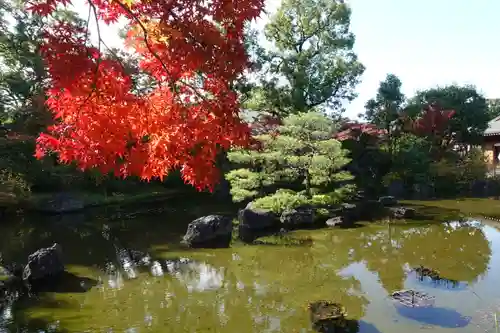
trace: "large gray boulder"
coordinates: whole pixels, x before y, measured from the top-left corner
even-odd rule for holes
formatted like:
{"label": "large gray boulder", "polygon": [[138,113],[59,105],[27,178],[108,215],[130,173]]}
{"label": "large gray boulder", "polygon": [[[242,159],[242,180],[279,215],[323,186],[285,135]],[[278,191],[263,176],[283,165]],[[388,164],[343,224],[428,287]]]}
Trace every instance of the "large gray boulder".
{"label": "large gray boulder", "polygon": [[218,215],[209,215],[198,218],[189,224],[185,235],[183,238],[183,242],[190,247],[228,247],[231,241],[232,235],[232,219],[226,216]]}
{"label": "large gray boulder", "polygon": [[56,277],[65,271],[65,268],[62,259],[62,250],[59,244],[55,243],[53,246],[46,248],[42,248],[28,256],[28,262],[24,269],[23,276],[23,280],[27,281],[31,283],[37,280],[41,280],[47,278]]}
{"label": "large gray boulder", "polygon": [[254,230],[260,230],[274,227],[279,225],[279,216],[271,211],[254,208],[252,202],[249,202],[245,208],[240,210],[238,214],[239,225],[242,226],[242,225],[249,229]]}

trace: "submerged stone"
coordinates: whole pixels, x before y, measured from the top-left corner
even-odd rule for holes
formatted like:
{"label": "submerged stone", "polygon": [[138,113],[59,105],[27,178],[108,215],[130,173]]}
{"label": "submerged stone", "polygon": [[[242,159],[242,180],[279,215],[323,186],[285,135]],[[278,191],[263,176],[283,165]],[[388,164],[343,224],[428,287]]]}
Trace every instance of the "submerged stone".
{"label": "submerged stone", "polygon": [[390,297],[399,305],[412,308],[417,307],[429,307],[433,306],[436,298],[425,293],[413,290],[409,290],[402,290],[394,292]]}
{"label": "submerged stone", "polygon": [[359,322],[356,320],[346,319],[347,313],[344,307],[340,304],[333,302],[323,300],[314,302],[308,304],[312,326],[315,331],[323,333],[355,333],[359,331]]}
{"label": "submerged stone", "polygon": [[329,320],[339,320],[344,319],[345,315],[347,314],[345,308],[340,304],[328,301],[321,300],[314,302],[308,304],[308,308],[310,312],[310,318],[313,323],[320,321]]}

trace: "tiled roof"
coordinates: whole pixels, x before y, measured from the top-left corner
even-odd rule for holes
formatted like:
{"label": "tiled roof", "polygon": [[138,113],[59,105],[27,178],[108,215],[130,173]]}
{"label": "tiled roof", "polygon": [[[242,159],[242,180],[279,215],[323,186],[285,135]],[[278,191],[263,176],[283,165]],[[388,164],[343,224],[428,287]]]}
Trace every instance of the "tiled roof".
{"label": "tiled roof", "polygon": [[488,123],[488,127],[484,133],[484,136],[490,136],[500,134],[500,116],[495,118]]}

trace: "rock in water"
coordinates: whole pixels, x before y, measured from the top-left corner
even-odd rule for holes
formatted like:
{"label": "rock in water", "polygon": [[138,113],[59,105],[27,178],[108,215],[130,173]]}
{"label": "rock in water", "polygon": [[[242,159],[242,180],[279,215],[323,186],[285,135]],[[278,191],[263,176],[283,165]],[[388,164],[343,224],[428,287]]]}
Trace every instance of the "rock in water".
{"label": "rock in water", "polygon": [[413,308],[422,307],[431,307],[434,305],[435,299],[434,297],[422,292],[411,290],[400,290],[402,291],[397,291],[392,294],[391,297],[396,303],[404,306]]}
{"label": "rock in water", "polygon": [[258,230],[275,227],[279,224],[279,220],[277,215],[273,212],[254,208],[252,202],[249,202],[245,208],[239,211],[238,215],[239,225],[244,226],[249,229],[254,230]]}
{"label": "rock in water", "polygon": [[299,208],[289,210],[285,210],[280,217],[280,222],[286,227],[290,227],[310,225],[314,224],[314,218],[315,216],[313,207],[297,207]]}
{"label": "rock in water", "polygon": [[189,224],[185,235],[183,238],[184,243],[191,247],[228,247],[231,241],[232,233],[232,219],[228,217],[220,215],[209,215],[196,219]]}
{"label": "rock in water", "polygon": [[381,196],[378,201],[383,205],[383,206],[388,207],[394,206],[398,204],[398,202],[395,197],[391,196]]}
{"label": "rock in water", "polygon": [[319,332],[340,332],[344,333],[358,332],[357,327],[357,323],[346,319],[347,312],[343,306],[337,303],[326,301],[318,301],[307,304],[310,314],[310,319],[315,330]]}
{"label": "rock in water", "polygon": [[62,259],[62,250],[60,245],[55,243],[52,247],[39,249],[39,250],[28,256],[28,262],[24,269],[23,278],[26,281],[33,281],[56,276],[64,272],[65,268]]}
{"label": "rock in water", "polygon": [[403,219],[407,218],[411,219],[411,218],[415,217],[416,213],[415,209],[406,207],[390,207],[388,208],[389,212],[389,216],[390,218],[399,219]]}

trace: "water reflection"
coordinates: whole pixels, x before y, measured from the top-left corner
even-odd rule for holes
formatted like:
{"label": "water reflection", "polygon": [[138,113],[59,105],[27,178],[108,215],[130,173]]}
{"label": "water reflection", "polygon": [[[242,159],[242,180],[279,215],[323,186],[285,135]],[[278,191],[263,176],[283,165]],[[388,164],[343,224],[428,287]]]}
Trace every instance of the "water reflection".
{"label": "water reflection", "polygon": [[435,307],[419,307],[413,308],[402,306],[397,306],[397,313],[404,317],[418,322],[423,324],[442,327],[445,328],[457,328],[466,327],[470,322],[471,318],[462,315],[454,309]]}
{"label": "water reflection", "polygon": [[491,253],[490,245],[478,223],[474,221],[465,221],[420,227],[387,225],[376,228],[366,229],[360,232],[351,232],[349,237],[335,238],[336,246],[350,248],[350,258],[354,261],[365,262],[369,270],[378,274],[381,283],[387,291],[391,292],[402,289],[410,271],[409,267],[417,267],[421,266],[436,268],[447,280],[462,281],[466,283],[474,283],[482,275],[486,273]]}
{"label": "water reflection", "polygon": [[[282,237],[270,237],[260,240],[260,245],[247,246],[237,245],[230,249],[188,251],[177,246],[187,223],[196,216],[160,215],[155,217],[125,221],[89,220],[70,225],[33,222],[26,219],[0,226],[0,252],[5,261],[25,260],[27,254],[43,246],[56,242],[61,244],[69,273],[75,276],[67,291],[47,290],[38,298],[25,300],[12,307],[9,327],[20,332],[29,327],[32,333],[58,322],[56,331],[140,332],[146,330],[153,332],[313,332],[306,307],[309,302],[324,299],[342,304],[346,308],[349,320],[358,324],[354,330],[363,333],[378,333],[417,332],[413,322],[442,327],[464,327],[465,332],[481,332],[472,325],[466,325],[468,318],[459,313],[471,314],[462,297],[471,297],[465,286],[471,287],[484,282],[478,278],[487,275],[492,250],[482,227],[478,223],[458,222],[444,224],[394,225],[369,226],[348,230],[334,230],[298,231]],[[416,313],[394,308],[387,295],[396,290],[404,289],[408,284],[436,294],[437,306],[431,310]],[[458,287],[464,293],[446,293],[446,299],[431,282],[422,281],[411,268],[422,266],[434,268],[449,281],[458,281]],[[340,273],[355,263],[362,263],[371,273],[358,272],[350,277]],[[393,314],[406,319],[393,323],[387,317]],[[498,260],[490,262],[492,266],[500,264]],[[488,297],[500,297],[493,292]],[[76,290],[83,283],[84,289]]]}

